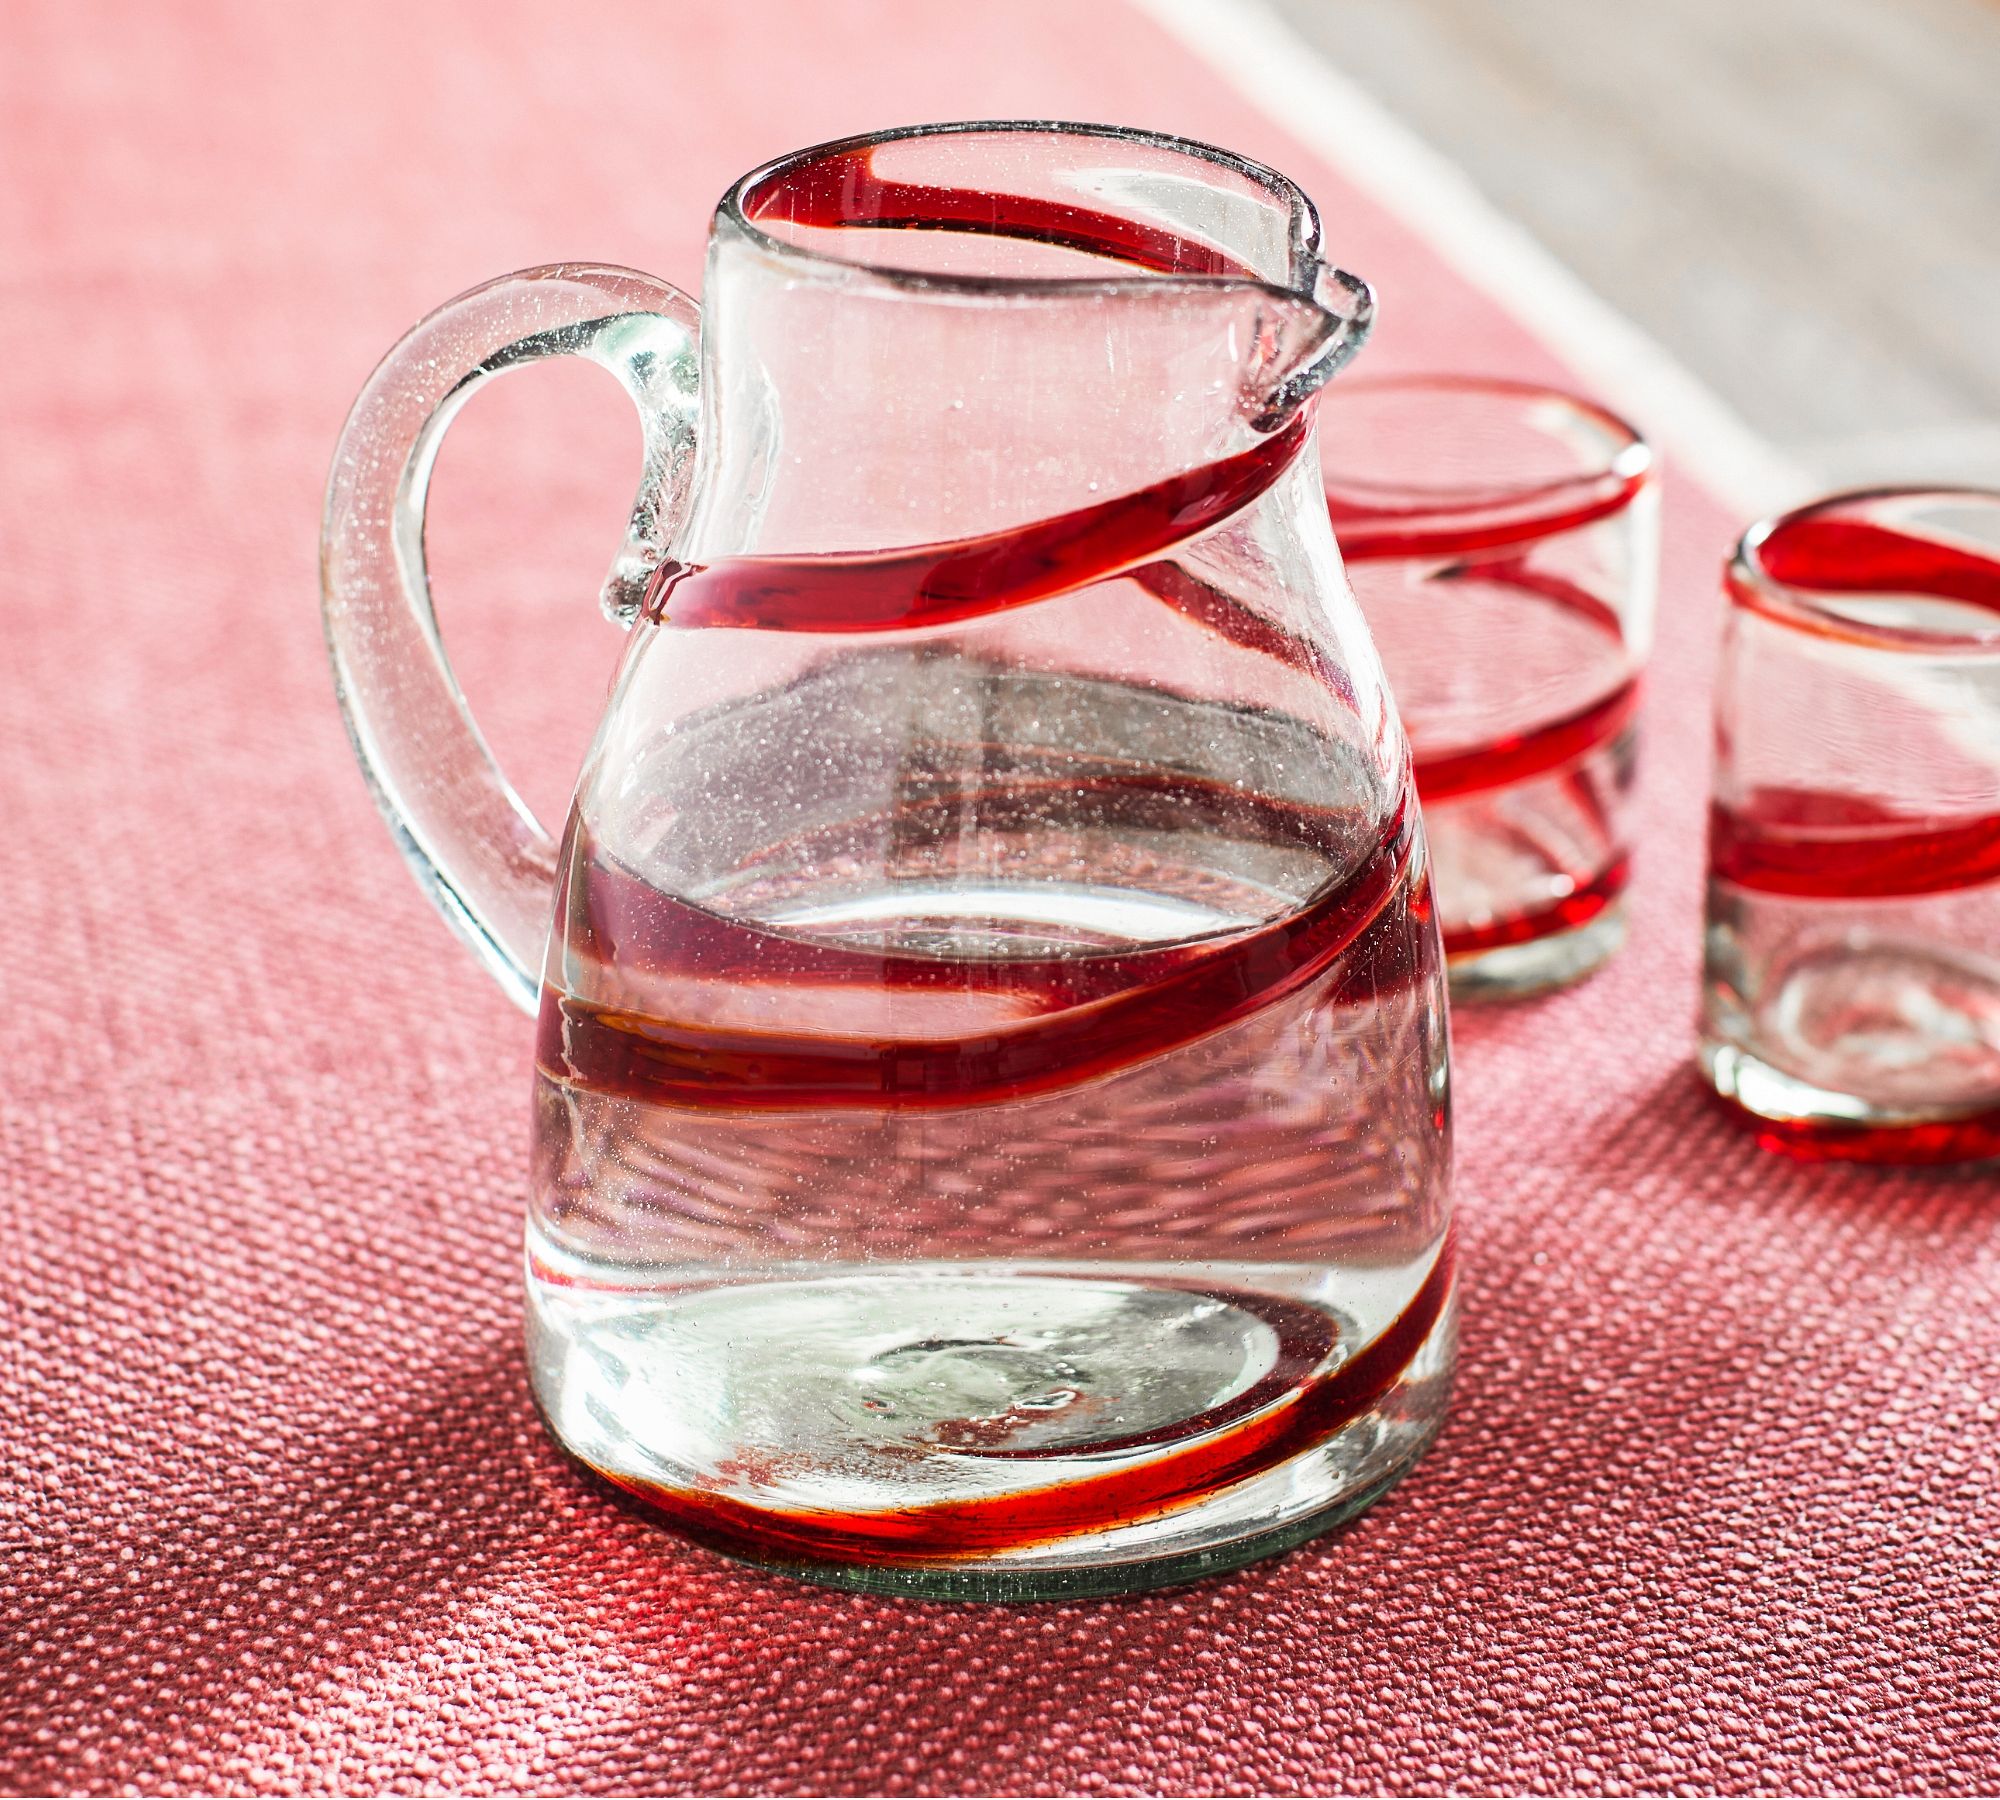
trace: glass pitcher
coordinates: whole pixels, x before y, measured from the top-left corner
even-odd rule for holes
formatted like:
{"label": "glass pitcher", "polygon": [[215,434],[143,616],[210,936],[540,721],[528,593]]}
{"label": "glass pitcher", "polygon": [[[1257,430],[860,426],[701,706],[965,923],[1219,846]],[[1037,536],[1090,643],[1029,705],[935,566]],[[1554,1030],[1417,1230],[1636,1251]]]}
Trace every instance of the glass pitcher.
{"label": "glass pitcher", "polygon": [[[1438,940],[1404,737],[1343,574],[1320,488],[1312,399],[1367,334],[1368,289],[1320,261],[1318,217],[1292,182],[1230,154],[1155,134],[1043,123],[931,126],[792,154],[737,181],[715,212],[702,309],[667,284],[624,270],[567,264],[505,277],[444,306],[392,351],[361,394],[333,464],[322,549],[326,624],[342,706],[369,783],[420,883],[538,1026],[527,1258],[529,1360],[536,1400],[562,1446],[690,1536],[753,1563],[856,1587],[974,1598],[1109,1592],[1192,1578],[1295,1543],[1364,1507],[1413,1463],[1439,1424],[1453,1357],[1447,1028]],[[604,606],[631,634],[558,845],[499,774],[455,685],[431,608],[422,543],[426,485],[443,429],[490,375],[557,354],[587,357],[623,380],[645,423],[644,473]]]}

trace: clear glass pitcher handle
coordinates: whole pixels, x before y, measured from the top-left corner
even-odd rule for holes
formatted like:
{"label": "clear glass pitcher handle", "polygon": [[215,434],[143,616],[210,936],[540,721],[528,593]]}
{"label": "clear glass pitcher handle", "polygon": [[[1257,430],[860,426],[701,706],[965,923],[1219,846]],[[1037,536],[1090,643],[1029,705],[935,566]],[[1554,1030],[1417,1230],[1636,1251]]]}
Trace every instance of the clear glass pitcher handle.
{"label": "clear glass pitcher handle", "polygon": [[417,880],[516,1002],[533,1011],[552,906],[557,844],[502,774],[471,715],[441,642],[425,562],[424,525],[428,483],[445,430],[472,391],[494,376],[547,357],[578,355],[615,373],[639,409],[644,433],[644,466],[627,536],[602,592],[606,613],[629,625],[683,513],[692,478],[698,405],[698,307],[679,290],[646,275],[613,267],[558,265],[506,276],[457,297],[419,324],[381,361],[353,408],[338,445],[327,491],[321,562],[324,624],[343,716],[372,792]]}

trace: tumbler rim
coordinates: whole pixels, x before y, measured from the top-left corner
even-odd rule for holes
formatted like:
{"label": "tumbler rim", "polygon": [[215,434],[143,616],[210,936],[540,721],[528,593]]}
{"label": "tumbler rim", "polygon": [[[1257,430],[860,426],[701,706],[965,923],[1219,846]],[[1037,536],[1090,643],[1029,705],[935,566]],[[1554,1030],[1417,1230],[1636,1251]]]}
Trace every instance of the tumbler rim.
{"label": "tumbler rim", "polygon": [[[1351,561],[1410,560],[1540,542],[1628,514],[1642,498],[1657,493],[1658,460],[1652,447],[1630,421],[1598,401],[1543,382],[1470,372],[1414,371],[1348,377],[1324,400],[1320,472],[1343,556]],[[1420,461],[1407,473],[1383,473],[1363,455],[1350,459],[1340,452],[1337,421],[1370,419],[1366,407],[1424,401],[1458,402],[1487,412],[1503,410],[1502,424],[1545,443],[1561,443],[1572,453],[1569,467],[1553,472],[1545,467],[1526,477],[1512,471],[1504,455],[1483,473],[1427,477]],[[1596,441],[1579,443],[1549,426],[1549,408],[1582,427]]]}
{"label": "tumbler rim", "polygon": [[1548,383],[1514,377],[1455,371],[1382,372],[1347,377],[1326,405],[1350,409],[1372,396],[1386,394],[1458,394],[1490,399],[1527,400],[1558,405],[1604,429],[1609,443],[1603,459],[1552,480],[1483,486],[1475,494],[1461,485],[1429,488],[1417,481],[1384,482],[1383,486],[1426,497],[1462,497],[1487,503],[1502,501],[1510,503],[1599,485],[1610,479],[1634,487],[1656,471],[1657,458],[1652,446],[1627,418],[1600,401]]}
{"label": "tumbler rim", "polygon": [[[1876,486],[1844,490],[1761,519],[1741,535],[1725,567],[1725,589],[1731,603],[1778,623],[1857,646],[1934,655],[1941,652],[2000,653],[2000,611],[1991,625],[1965,629],[1883,624],[1858,618],[1839,603],[1868,591],[1858,589],[1850,596],[1799,587],[1775,577],[1761,560],[1763,547],[1783,527],[1884,502],[1936,503],[1992,507],[2000,515],[2000,490],[1968,486],[1915,484]],[[2000,562],[2000,546],[1965,539],[1967,546]],[[1932,534],[1945,542],[1955,541],[1947,534]]]}

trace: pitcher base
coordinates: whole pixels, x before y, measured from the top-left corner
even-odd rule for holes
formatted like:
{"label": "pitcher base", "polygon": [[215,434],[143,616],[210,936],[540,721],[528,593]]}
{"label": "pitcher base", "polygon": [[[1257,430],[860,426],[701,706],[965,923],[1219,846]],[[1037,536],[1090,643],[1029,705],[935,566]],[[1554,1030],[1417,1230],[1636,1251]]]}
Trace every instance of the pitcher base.
{"label": "pitcher base", "polygon": [[568,1452],[681,1534],[754,1566],[852,1589],[945,1598],[1015,1600],[1130,1591],[1192,1580],[1283,1550],[1358,1513],[1401,1477],[1435,1435],[1449,1383],[1454,1328],[1448,1251],[1408,1281],[1375,1271],[1367,1299],[1386,1324],[1370,1331],[1347,1309],[1305,1303],[1279,1290],[1148,1272],[859,1271],[702,1289],[639,1307],[561,1291],[536,1295],[530,1352],[545,1420]]}
{"label": "pitcher base", "polygon": [[[668,1520],[681,1535],[746,1567],[841,1590],[920,1599],[968,1602],[1035,1602],[1143,1593],[1221,1575],[1293,1549],[1358,1517],[1404,1478],[1430,1446],[1441,1425],[1441,1413],[1400,1441],[1400,1453],[1362,1486],[1345,1488],[1315,1511],[1240,1535],[1219,1535],[1214,1542],[1146,1559],[1017,1566],[1009,1562],[896,1566],[785,1560]],[[1204,1527],[1222,1534],[1236,1528],[1237,1520],[1211,1516],[1214,1502],[1176,1521],[1192,1538]]]}

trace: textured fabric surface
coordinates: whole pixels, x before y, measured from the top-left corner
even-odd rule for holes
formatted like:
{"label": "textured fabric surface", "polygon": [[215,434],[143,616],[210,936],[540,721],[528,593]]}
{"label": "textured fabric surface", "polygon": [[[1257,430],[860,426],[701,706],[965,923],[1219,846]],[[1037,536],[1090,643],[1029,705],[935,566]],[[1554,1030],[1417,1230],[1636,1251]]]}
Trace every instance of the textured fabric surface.
{"label": "textured fabric surface", "polygon": [[[1132,1601],[984,1610],[842,1597],[761,1578],[678,1543],[583,1485],[538,1429],[518,1353],[518,1231],[530,1033],[426,909],[372,812],[337,725],[314,615],[314,540],[323,469],[345,406],[377,354],[428,306],[492,272],[567,256],[625,261],[691,283],[709,205],[734,173],[786,147],[919,117],[1084,115],[1189,132],[1277,162],[1317,193],[1339,258],[1380,284],[1384,323],[1368,363],[1561,374],[1519,327],[1150,27],[1114,6],[644,5],[635,0],[317,7],[11,0],[0,55],[0,1032],[0,1297],[0,1786],[21,1790],[502,1791],[1982,1790],[2000,1781],[2000,1182],[1800,1166],[1764,1156],[1706,1109],[1690,1067],[1713,572],[1737,521],[1674,474],[1631,947],[1580,991],[1458,1022],[1465,1331],[1461,1385],[1445,1436],[1411,1480],[1349,1531],[1222,1581]],[[627,501],[636,433],[610,383],[566,369],[526,375],[476,402],[444,457],[435,538],[447,634],[481,715],[540,805],[559,806],[617,646],[588,600]]]}

